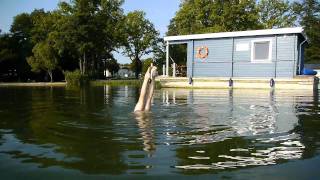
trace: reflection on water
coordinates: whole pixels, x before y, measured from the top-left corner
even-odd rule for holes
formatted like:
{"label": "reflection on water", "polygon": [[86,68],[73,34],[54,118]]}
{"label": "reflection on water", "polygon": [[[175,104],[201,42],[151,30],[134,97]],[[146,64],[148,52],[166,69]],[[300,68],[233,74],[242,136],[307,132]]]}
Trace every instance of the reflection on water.
{"label": "reflection on water", "polygon": [[143,150],[152,153],[154,150],[155,152],[156,147],[154,141],[155,139],[152,124],[152,120],[150,114],[143,112],[137,112],[135,115],[139,129],[143,142],[144,147]]}
{"label": "reflection on water", "polygon": [[[307,96],[302,100],[306,103],[311,100],[313,96],[312,92],[307,93],[303,91],[281,92],[258,90],[253,91],[243,90],[172,90],[163,91],[163,104],[166,105],[170,104],[177,105],[177,99],[187,99],[188,106],[193,106],[190,110],[195,117],[186,119],[184,123],[188,125],[185,130],[171,131],[170,138],[175,139],[174,143],[182,146],[177,148],[178,156],[180,152],[181,162],[174,167],[181,169],[193,170],[206,169],[223,169],[252,166],[267,165],[271,165],[284,160],[294,159],[298,159],[302,157],[305,147],[301,139],[301,135],[294,129],[299,126],[299,120],[296,114],[296,109],[302,96]],[[198,146],[202,144],[208,144],[205,146]],[[189,146],[194,144],[194,148]],[[171,99],[169,94],[172,94]]]}
{"label": "reflection on water", "polygon": [[[274,164],[285,165],[305,159],[319,158],[320,136],[318,92],[300,91],[237,90],[210,90],[168,89],[156,90],[151,113],[133,114],[132,110],[139,97],[139,88],[127,86],[117,87],[103,86],[80,89],[50,88],[0,88],[0,174],[10,176],[17,170],[25,174],[58,171],[65,176],[76,176],[80,174],[101,175],[121,175],[126,176],[131,174],[168,175],[224,173],[238,172],[242,169],[252,169],[252,173],[257,173],[254,169],[263,166],[272,168]],[[288,167],[290,171],[298,171],[298,169]]]}

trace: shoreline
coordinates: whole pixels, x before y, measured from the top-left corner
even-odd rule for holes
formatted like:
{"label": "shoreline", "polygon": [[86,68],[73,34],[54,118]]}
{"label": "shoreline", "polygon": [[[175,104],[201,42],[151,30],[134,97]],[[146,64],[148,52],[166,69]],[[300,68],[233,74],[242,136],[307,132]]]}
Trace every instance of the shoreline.
{"label": "shoreline", "polygon": [[[62,87],[67,86],[67,83],[65,82],[0,82],[0,87]],[[143,83],[142,82],[141,80],[132,79],[128,80],[124,80],[118,79],[120,80],[94,80],[90,81],[90,85],[97,86],[104,85],[119,86],[123,85],[134,86],[139,86]]]}
{"label": "shoreline", "polygon": [[68,84],[65,82],[0,82],[0,87],[16,86],[29,87],[39,87],[50,86],[48,87],[53,86],[65,86]]}

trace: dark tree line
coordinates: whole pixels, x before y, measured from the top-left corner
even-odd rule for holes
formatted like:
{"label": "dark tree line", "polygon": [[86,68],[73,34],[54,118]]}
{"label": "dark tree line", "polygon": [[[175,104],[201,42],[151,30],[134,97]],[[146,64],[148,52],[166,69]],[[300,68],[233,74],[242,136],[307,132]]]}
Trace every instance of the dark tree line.
{"label": "dark tree line", "polygon": [[35,10],[31,13],[23,13],[15,16],[9,33],[5,34],[1,34],[0,41],[0,81],[5,80],[12,80],[25,81],[29,79],[43,80],[47,76],[52,82],[58,74],[63,79],[63,72],[79,69],[82,75],[86,75],[93,78],[99,78],[103,73],[106,68],[113,72],[120,68],[113,55],[120,48],[124,49],[123,53],[132,59],[133,62],[137,63],[136,70],[138,75],[142,69],[141,56],[151,53],[151,48],[155,43],[158,38],[158,33],[151,22],[146,19],[144,13],[140,11],[131,12],[126,15],[121,7],[123,0],[74,0],[69,3],[65,2],[59,2],[57,10],[45,12],[43,9]]}

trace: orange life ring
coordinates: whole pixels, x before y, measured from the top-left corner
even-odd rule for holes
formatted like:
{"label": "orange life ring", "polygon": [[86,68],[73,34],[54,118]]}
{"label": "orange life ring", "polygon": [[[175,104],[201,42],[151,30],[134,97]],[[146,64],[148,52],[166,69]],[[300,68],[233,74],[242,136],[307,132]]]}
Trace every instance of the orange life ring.
{"label": "orange life ring", "polygon": [[207,46],[200,46],[202,47],[198,47],[197,50],[196,58],[204,59],[208,57],[209,51]]}

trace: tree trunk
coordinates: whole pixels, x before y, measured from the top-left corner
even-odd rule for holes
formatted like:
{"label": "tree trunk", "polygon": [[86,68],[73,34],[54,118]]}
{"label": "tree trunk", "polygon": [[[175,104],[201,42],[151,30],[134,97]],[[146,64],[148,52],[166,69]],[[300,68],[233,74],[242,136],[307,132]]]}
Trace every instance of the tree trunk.
{"label": "tree trunk", "polygon": [[86,72],[86,54],[84,51],[83,60],[83,69],[82,67],[83,71],[83,76]]}
{"label": "tree trunk", "polygon": [[83,65],[82,64],[82,60],[83,59],[79,58],[79,65],[80,73],[83,74],[83,70],[82,67]]}
{"label": "tree trunk", "polygon": [[52,71],[48,71],[48,74],[50,78],[50,82],[53,82],[53,72]]}
{"label": "tree trunk", "polygon": [[137,56],[134,61],[135,65],[135,78],[138,79],[139,77],[140,72],[141,74],[142,66],[142,62],[141,61]]}

